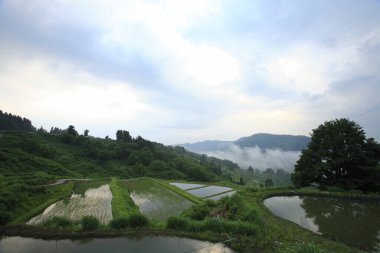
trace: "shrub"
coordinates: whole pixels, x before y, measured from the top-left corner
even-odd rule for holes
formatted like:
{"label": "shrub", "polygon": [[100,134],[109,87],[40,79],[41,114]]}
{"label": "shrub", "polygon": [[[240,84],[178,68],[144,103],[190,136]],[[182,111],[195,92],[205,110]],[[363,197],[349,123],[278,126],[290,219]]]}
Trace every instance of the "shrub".
{"label": "shrub", "polygon": [[257,222],[259,219],[257,210],[251,207],[244,211],[244,213],[242,215],[241,220],[248,222]]}
{"label": "shrub", "polygon": [[128,219],[130,227],[134,228],[147,226],[149,222],[147,218],[143,215],[139,213],[135,213],[137,214],[131,214]]}
{"label": "shrub", "polygon": [[109,224],[110,227],[114,229],[123,229],[128,227],[129,225],[129,219],[125,217],[121,217],[123,218],[114,218]]}
{"label": "shrub", "polygon": [[223,219],[213,218],[206,218],[205,220],[201,221],[192,220],[188,220],[184,218],[174,217],[170,217],[167,222],[167,228],[178,230],[188,231],[193,232],[200,232],[209,231],[217,233],[228,233],[249,235],[253,235],[257,233],[257,227],[253,224],[241,221],[232,221]]}
{"label": "shrub", "polygon": [[82,227],[82,230],[89,231],[89,230],[93,230],[98,228],[100,224],[99,220],[95,217],[91,216],[83,216],[80,222]]}
{"label": "shrub", "polygon": [[50,219],[49,219],[42,224],[45,226],[55,228],[64,228],[72,226],[73,224],[69,219],[62,217],[55,216]]}
{"label": "shrub", "polygon": [[171,229],[180,230],[186,230],[189,224],[189,223],[187,219],[173,216],[172,216],[167,219],[167,228]]}
{"label": "shrub", "polygon": [[0,203],[0,225],[4,225],[8,223],[10,221],[11,217],[11,216],[10,212],[9,212],[4,204]]}

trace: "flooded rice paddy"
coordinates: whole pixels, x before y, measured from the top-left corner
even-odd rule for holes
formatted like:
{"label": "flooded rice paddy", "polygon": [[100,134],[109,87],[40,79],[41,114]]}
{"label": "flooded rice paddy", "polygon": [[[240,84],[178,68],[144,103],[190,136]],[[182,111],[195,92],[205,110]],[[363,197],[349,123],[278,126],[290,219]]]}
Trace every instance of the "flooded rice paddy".
{"label": "flooded rice paddy", "polygon": [[190,190],[188,192],[193,195],[202,198],[210,196],[215,195],[233,190],[233,189],[229,187],[217,186],[211,185],[213,186],[209,186],[201,188]]}
{"label": "flooded rice paddy", "polygon": [[340,241],[352,246],[358,247],[370,252],[380,252],[380,201],[370,200],[354,200],[338,198],[330,198],[303,196],[283,197],[272,197],[265,200],[264,204],[271,212],[280,217],[291,221],[313,232],[325,235],[332,239]]}
{"label": "flooded rice paddy", "polygon": [[187,190],[195,188],[204,187],[207,185],[198,184],[186,183],[177,183],[173,182],[169,184],[177,187],[183,190]]}
{"label": "flooded rice paddy", "polygon": [[63,217],[74,221],[80,220],[83,216],[88,216],[90,215],[98,218],[101,223],[106,224],[112,219],[112,207],[111,203],[112,199],[112,194],[109,185],[103,185],[97,188],[92,188],[85,191],[84,196],[77,194],[73,193],[70,199],[66,200],[62,200],[55,203],[46,208],[43,213],[31,219],[26,223],[31,225],[40,224],[49,219],[55,216]]}
{"label": "flooded rice paddy", "polygon": [[171,190],[166,188],[153,180],[147,179],[140,179],[138,180],[129,180],[125,182],[125,186],[127,187],[130,193],[130,196],[139,208],[140,212],[147,216],[148,218],[152,218],[158,220],[165,221],[168,217],[173,216],[179,215],[183,211],[193,206],[193,203],[190,201]]}

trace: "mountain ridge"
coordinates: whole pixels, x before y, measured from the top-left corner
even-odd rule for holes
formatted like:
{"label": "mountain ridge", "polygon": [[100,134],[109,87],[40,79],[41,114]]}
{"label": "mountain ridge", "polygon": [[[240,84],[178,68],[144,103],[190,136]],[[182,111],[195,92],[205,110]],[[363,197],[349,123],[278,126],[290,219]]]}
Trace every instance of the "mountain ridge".
{"label": "mountain ridge", "polygon": [[279,149],[287,151],[300,151],[307,146],[310,141],[310,137],[302,135],[277,134],[263,133],[257,133],[252,135],[240,138],[234,141],[208,140],[192,143],[177,144],[177,145],[188,149],[194,152],[203,152],[219,150],[223,150],[232,144],[237,145],[242,148],[247,147],[258,147],[262,149]]}

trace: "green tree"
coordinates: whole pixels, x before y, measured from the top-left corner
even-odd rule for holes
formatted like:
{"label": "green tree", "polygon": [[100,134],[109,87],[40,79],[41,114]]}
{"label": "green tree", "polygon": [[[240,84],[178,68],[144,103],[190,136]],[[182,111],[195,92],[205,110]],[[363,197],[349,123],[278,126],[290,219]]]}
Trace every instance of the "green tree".
{"label": "green tree", "polygon": [[78,132],[76,131],[74,126],[72,125],[70,125],[67,130],[67,133],[72,136],[77,136],[78,134]]}
{"label": "green tree", "polygon": [[89,133],[89,130],[87,129],[85,130],[84,131],[84,136],[86,136],[87,137]]}
{"label": "green tree", "polygon": [[270,187],[274,185],[273,182],[273,180],[269,178],[270,179],[266,179],[265,183],[265,187]]}
{"label": "green tree", "polygon": [[363,129],[356,123],[347,119],[343,118],[326,122],[312,131],[311,140],[306,149],[303,150],[300,158],[295,165],[295,170],[291,177],[294,184],[299,187],[316,184],[322,187],[331,186],[335,186],[347,189],[357,189],[367,191],[374,191],[379,190],[379,184],[373,181],[373,177],[379,179],[379,168],[376,167],[379,161],[379,144],[372,139],[366,139]]}

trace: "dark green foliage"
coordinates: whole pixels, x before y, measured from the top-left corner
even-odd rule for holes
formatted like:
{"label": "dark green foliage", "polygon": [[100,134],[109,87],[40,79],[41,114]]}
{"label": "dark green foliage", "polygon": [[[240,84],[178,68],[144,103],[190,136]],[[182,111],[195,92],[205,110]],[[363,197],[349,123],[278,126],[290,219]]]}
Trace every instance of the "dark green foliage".
{"label": "dark green foliage", "polygon": [[0,109],[0,130],[4,130],[23,131],[30,131],[28,132],[36,131],[35,127],[32,124],[30,120],[25,118],[21,118],[20,116],[12,115],[11,113],[3,112]]}
{"label": "dark green foliage", "polygon": [[211,218],[209,217],[201,221],[190,220],[185,218],[175,217],[169,217],[167,224],[167,228],[177,230],[193,232],[197,233],[198,232],[203,232],[208,231],[218,233],[227,233],[236,235],[240,234],[241,235],[255,235],[257,232],[257,226],[254,224],[241,221],[240,220],[236,221],[226,220],[227,219]]}
{"label": "dark green foliage", "polygon": [[116,133],[116,139],[117,141],[130,142],[132,141],[132,138],[129,132],[124,130],[118,130]]}
{"label": "dark green foliage", "polygon": [[189,221],[187,219],[179,217],[173,216],[172,216],[167,219],[167,228],[177,230],[181,230],[185,231],[187,228],[189,224]]}
{"label": "dark green foliage", "polygon": [[209,200],[207,200],[189,209],[184,211],[184,216],[185,216],[191,219],[198,220],[202,220],[207,216],[209,215],[211,211],[216,205],[215,201]]}
{"label": "dark green foliage", "polygon": [[55,228],[66,228],[72,226],[73,224],[69,219],[62,217],[54,216],[43,223],[43,225],[48,227]]}
{"label": "dark green foliage", "polygon": [[6,205],[1,202],[4,200],[0,199],[0,225],[4,225],[8,223],[9,222],[11,218],[11,214],[9,209],[7,209]]}
{"label": "dark green foliage", "polygon": [[273,185],[273,180],[271,179],[266,179],[265,183],[265,187],[272,187]]}
{"label": "dark green foliage", "polygon": [[142,214],[140,213],[133,213],[135,214],[131,214],[128,218],[129,226],[133,228],[144,227],[148,225],[149,223],[148,219]]}
{"label": "dark green foliage", "polygon": [[326,122],[313,130],[311,142],[303,152],[295,167],[295,171],[292,175],[292,180],[296,186],[301,187],[315,184],[321,187],[334,186],[346,189],[357,189],[365,191],[380,191],[380,171],[378,165],[380,158],[380,145],[372,139],[366,139],[363,129],[356,123],[347,119],[338,119]]}
{"label": "dark green foliage", "polygon": [[78,136],[78,132],[76,131],[74,126],[72,125],[70,125],[67,130],[67,134],[68,134],[74,137],[77,136]]}
{"label": "dark green foliage", "polygon": [[98,228],[99,228],[100,224],[99,220],[95,217],[91,216],[84,216],[80,221],[80,222],[82,229],[82,230],[87,231],[94,230]]}
{"label": "dark green foliage", "polygon": [[114,229],[124,229],[128,227],[129,227],[129,221],[128,217],[123,217],[119,218],[115,218],[110,221],[109,226]]}

